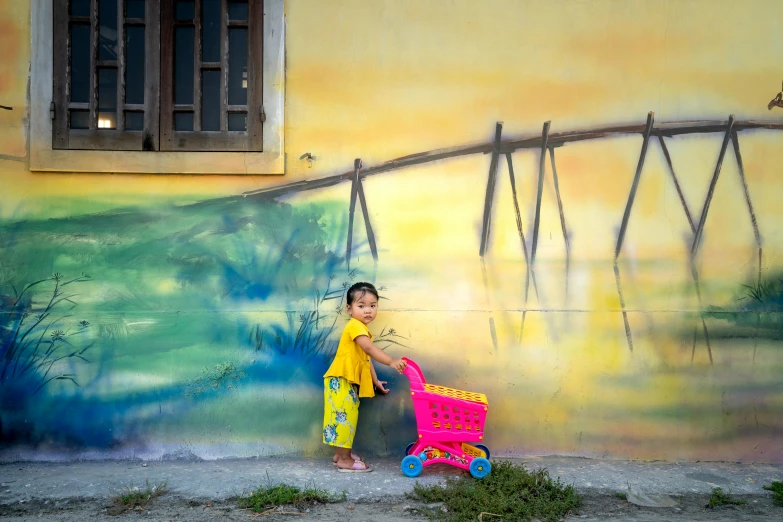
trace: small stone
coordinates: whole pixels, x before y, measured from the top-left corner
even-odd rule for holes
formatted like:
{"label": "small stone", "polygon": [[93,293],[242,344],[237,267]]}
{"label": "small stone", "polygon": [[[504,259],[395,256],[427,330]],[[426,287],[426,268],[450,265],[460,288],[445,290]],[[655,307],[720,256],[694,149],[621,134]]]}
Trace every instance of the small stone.
{"label": "small stone", "polygon": [[627,500],[629,503],[644,507],[676,507],[678,502],[664,494],[647,494],[637,488],[629,487],[627,496]]}

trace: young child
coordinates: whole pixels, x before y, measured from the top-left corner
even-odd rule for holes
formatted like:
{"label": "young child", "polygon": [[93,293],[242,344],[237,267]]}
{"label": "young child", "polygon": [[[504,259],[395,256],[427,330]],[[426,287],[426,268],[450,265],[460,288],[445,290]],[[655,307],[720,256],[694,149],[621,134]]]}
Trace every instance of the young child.
{"label": "young child", "polygon": [[359,397],[374,397],[374,387],[385,394],[390,391],[384,387],[388,382],[378,380],[371,358],[402,373],[406,366],[405,360],[393,358],[372,343],[372,335],[366,326],[375,319],[378,307],[378,292],[372,284],[361,282],[353,285],[348,289],[346,297],[346,309],[350,318],[342,334],[334,360],[324,376],[324,418],[323,443],[336,447],[333,461],[341,472],[367,472],[372,471],[361,458],[351,452],[355,435],[358,418]]}

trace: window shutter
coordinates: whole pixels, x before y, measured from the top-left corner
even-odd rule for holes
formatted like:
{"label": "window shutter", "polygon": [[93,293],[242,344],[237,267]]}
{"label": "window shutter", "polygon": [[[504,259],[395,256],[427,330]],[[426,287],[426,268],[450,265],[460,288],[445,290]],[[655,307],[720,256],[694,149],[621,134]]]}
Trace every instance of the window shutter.
{"label": "window shutter", "polygon": [[[99,24],[99,0],[91,0],[87,13],[69,13],[68,0],[53,0],[53,100],[54,104],[53,149],[112,150],[158,150],[159,118],[158,108],[160,20],[159,2],[146,1],[144,18],[126,18],[123,8],[125,2],[117,0],[116,20],[108,20],[112,25],[116,24],[116,51],[113,57],[99,56],[99,50],[102,46]],[[144,31],[143,68],[144,72],[143,103],[136,99],[126,104],[126,37],[131,36],[127,28],[137,36]],[[108,83],[114,90],[101,91],[113,109],[110,113],[103,110],[106,120],[99,120],[99,96],[101,71],[106,71],[114,83]],[[140,128],[136,130],[125,130],[129,113]],[[114,128],[103,128],[99,121],[111,122]],[[79,92],[75,93],[74,85],[79,85]]]}
{"label": "window shutter", "polygon": [[[261,152],[263,140],[262,102],[263,46],[263,0],[247,0],[247,16],[234,19],[229,15],[230,0],[219,0],[219,15],[203,18],[204,0],[195,0],[193,14],[175,15],[175,0],[161,0],[160,149],[167,151],[246,151]],[[203,39],[205,24],[217,25],[219,44],[219,51],[216,55],[212,46],[206,60],[204,52],[205,44]],[[246,71],[230,71],[232,62],[244,52]],[[245,92],[239,101],[230,98],[240,84]],[[182,45],[181,64],[178,60],[177,45]],[[192,64],[189,57],[191,48],[193,52]],[[236,130],[237,121],[243,130]],[[174,71],[179,66],[179,75]]]}

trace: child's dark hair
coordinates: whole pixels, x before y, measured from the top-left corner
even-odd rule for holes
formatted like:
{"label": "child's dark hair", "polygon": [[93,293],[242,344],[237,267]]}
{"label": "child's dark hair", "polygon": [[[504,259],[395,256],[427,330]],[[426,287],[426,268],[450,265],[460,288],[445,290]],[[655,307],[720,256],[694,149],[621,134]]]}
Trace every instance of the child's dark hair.
{"label": "child's dark hair", "polygon": [[346,298],[346,302],[349,306],[356,300],[361,299],[366,293],[370,293],[379,299],[379,295],[377,290],[371,283],[363,282],[354,283],[347,291]]}

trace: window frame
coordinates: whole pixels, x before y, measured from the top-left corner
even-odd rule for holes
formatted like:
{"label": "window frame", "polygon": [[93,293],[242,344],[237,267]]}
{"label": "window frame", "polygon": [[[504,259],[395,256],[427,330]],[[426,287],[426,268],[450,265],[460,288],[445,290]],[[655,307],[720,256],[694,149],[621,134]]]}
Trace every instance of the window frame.
{"label": "window frame", "polygon": [[[98,61],[95,55],[98,45],[98,29],[91,30],[90,103],[69,103],[68,94],[68,68],[69,52],[65,45],[53,55],[53,98],[55,117],[52,124],[53,148],[67,150],[157,151],[159,140],[160,53],[150,52],[160,46],[160,3],[156,1],[147,1],[143,25],[145,29],[145,93],[143,105],[127,105],[124,100],[125,70],[125,31],[126,19],[122,10],[118,10],[117,60],[109,66],[117,69],[117,105],[116,130],[101,130],[96,127],[97,109],[95,97]],[[68,11],[69,0],[53,0],[53,41],[67,42],[70,23],[76,20],[98,28],[98,1],[89,17],[72,17]],[[90,109],[90,129],[70,129],[68,123],[70,109]],[[144,110],[144,128],[141,132],[124,130],[125,110]]]}
{"label": "window frame", "polygon": [[[201,48],[201,10],[202,0],[194,0],[194,17],[192,22],[176,20],[174,14],[175,0],[161,0],[161,63],[160,144],[161,150],[184,150],[201,151],[213,149],[228,151],[262,150],[264,118],[262,93],[258,86],[262,85],[263,70],[255,59],[259,52],[263,58],[263,26],[260,22],[263,18],[263,0],[248,0],[248,20],[237,24],[228,20],[226,9],[221,9],[221,49],[219,62],[208,64],[202,63]],[[195,40],[194,55],[194,96],[192,105],[179,106],[174,103],[174,43],[175,27],[194,27]],[[227,81],[229,28],[233,26],[248,27],[248,50],[247,73],[248,88],[246,104],[241,107],[228,105]],[[201,132],[201,86],[199,82],[203,71],[209,68],[220,70],[222,77],[220,95],[220,131]],[[194,113],[194,131],[177,131],[174,127],[174,113],[178,109]],[[228,131],[227,112],[243,112],[247,114],[247,131]],[[221,4],[229,1],[222,0]]]}
{"label": "window frame", "polygon": [[31,0],[31,71],[30,94],[30,170],[37,172],[187,174],[285,174],[284,136],[285,57],[285,20],[283,0],[264,0],[263,28],[262,101],[261,107],[265,118],[262,135],[263,151],[213,152],[180,151],[92,150],[55,149],[53,142],[53,117],[63,119],[59,111],[67,108],[50,105],[54,100],[53,17],[55,0]]}

